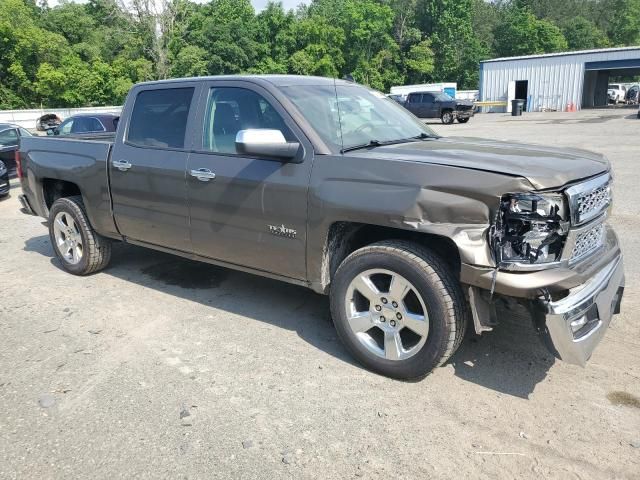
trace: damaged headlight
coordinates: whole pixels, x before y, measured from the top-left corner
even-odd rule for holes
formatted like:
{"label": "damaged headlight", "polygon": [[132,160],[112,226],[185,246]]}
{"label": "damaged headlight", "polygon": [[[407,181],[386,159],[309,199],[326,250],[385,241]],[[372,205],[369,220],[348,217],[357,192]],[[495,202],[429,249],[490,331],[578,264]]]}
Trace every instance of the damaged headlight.
{"label": "damaged headlight", "polygon": [[518,265],[536,265],[552,263],[560,259],[570,224],[567,202],[562,194],[509,194],[502,197],[500,206],[492,233],[492,242],[499,265],[508,268],[518,268]]}

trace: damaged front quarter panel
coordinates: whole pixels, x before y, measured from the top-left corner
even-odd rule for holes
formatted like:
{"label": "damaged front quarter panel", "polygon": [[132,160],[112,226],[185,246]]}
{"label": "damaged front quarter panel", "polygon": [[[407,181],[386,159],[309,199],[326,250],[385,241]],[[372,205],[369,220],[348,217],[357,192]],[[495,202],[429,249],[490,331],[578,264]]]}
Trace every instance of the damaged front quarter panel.
{"label": "damaged front quarter panel", "polygon": [[355,155],[346,160],[343,156],[329,156],[316,159],[310,192],[309,213],[309,226],[308,271],[313,289],[326,293],[333,272],[350,248],[348,235],[363,225],[403,231],[418,235],[436,235],[454,243],[457,248],[460,264],[496,268],[488,240],[488,232],[504,192],[528,192],[534,189],[527,179],[487,171],[433,164],[428,165],[412,162],[392,161]]}

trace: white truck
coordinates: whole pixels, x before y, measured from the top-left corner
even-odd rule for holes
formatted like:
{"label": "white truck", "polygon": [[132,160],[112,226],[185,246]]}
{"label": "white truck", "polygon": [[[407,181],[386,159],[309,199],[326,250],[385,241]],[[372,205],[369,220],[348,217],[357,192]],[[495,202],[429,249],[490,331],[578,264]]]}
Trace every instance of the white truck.
{"label": "white truck", "polygon": [[608,89],[608,97],[610,102],[616,104],[620,103],[625,101],[626,93],[626,86],[619,84],[609,84]]}

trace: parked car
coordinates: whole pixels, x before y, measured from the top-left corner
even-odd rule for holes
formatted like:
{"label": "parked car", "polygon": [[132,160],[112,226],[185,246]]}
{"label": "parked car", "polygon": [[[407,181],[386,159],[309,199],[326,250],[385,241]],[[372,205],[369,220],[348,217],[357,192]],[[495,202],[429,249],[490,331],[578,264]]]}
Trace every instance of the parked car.
{"label": "parked car", "polygon": [[111,114],[78,114],[66,119],[58,126],[46,133],[57,136],[94,134],[113,133],[116,131],[119,118],[119,115]]}
{"label": "parked car", "polygon": [[408,95],[407,99],[403,106],[419,118],[440,118],[443,124],[452,124],[457,119],[459,123],[467,123],[474,114],[473,103],[465,100],[457,100],[442,92],[415,92]]}
{"label": "parked car", "polygon": [[30,132],[16,125],[5,123],[0,125],[0,160],[4,163],[8,170],[10,177],[15,177],[16,175],[15,155],[22,137],[28,137],[32,136]]}
{"label": "parked car", "polygon": [[640,85],[634,85],[630,87],[629,88],[626,93],[625,100],[627,103],[634,104],[639,103]]}
{"label": "parked car", "polygon": [[624,102],[626,94],[626,86],[619,84],[609,84],[608,89],[608,95],[609,101],[616,104],[622,102]]}
{"label": "parked car", "polygon": [[338,334],[350,352],[368,368],[395,378],[419,378],[444,362],[457,350],[468,327],[481,332],[497,327],[496,303],[525,307],[554,356],[583,366],[605,333],[613,315],[619,313],[624,286],[623,256],[614,230],[607,222],[612,185],[610,164],[601,154],[479,139],[442,138],[393,101],[365,87],[333,79],[290,76],[229,76],[169,80],[138,84],[129,92],[115,140],[33,137],[23,139],[20,149],[22,202],[24,210],[47,218],[52,247],[62,266],[72,274],[86,275],[108,267],[113,239],[301,285],[330,296],[331,314]]}
{"label": "parked car", "polygon": [[10,187],[9,177],[9,173],[8,169],[5,164],[1,159],[0,161],[0,197],[4,197],[9,193]]}

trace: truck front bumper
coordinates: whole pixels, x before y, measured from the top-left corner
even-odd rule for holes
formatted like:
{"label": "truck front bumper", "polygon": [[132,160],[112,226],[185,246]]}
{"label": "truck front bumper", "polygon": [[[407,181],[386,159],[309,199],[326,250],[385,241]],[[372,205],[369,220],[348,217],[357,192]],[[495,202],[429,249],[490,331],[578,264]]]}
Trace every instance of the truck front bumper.
{"label": "truck front bumper", "polygon": [[624,287],[623,259],[618,239],[613,229],[607,224],[604,244],[602,248],[573,267],[562,267],[530,272],[499,271],[489,268],[462,264],[460,276],[463,284],[514,299],[527,306],[545,344],[555,356],[569,363],[584,365],[605,333],[613,315],[619,313]]}
{"label": "truck front bumper", "polygon": [[570,290],[567,296],[556,301],[548,301],[544,296],[537,299],[532,313],[546,345],[555,356],[566,362],[584,366],[605,333],[613,316],[619,313],[625,284],[622,256],[620,255],[584,284]]}

